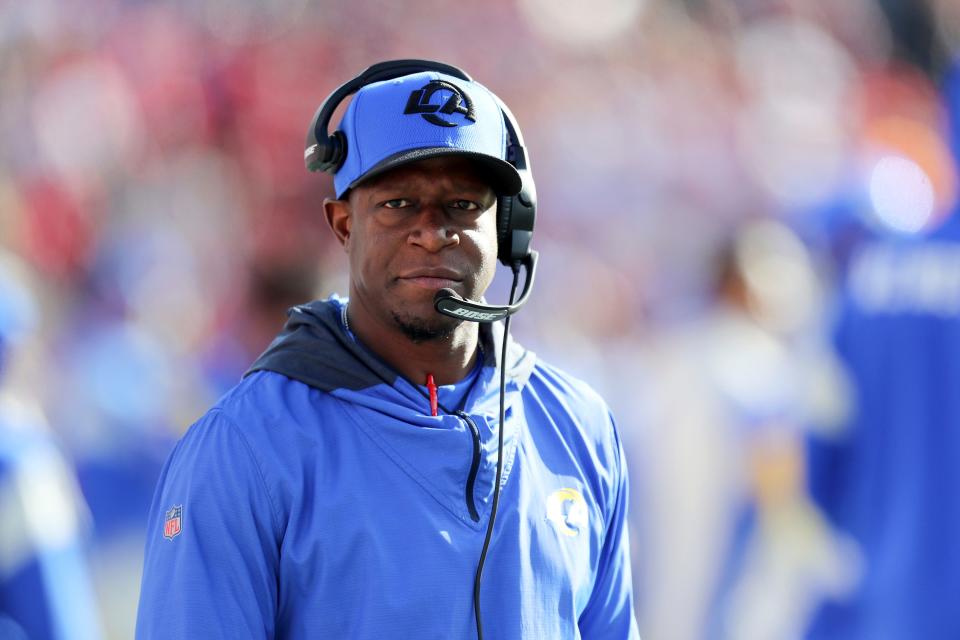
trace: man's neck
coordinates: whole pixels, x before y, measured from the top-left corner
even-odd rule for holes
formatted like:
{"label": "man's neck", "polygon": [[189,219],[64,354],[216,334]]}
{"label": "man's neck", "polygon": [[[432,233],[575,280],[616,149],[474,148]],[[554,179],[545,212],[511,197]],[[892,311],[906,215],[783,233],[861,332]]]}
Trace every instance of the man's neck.
{"label": "man's neck", "polygon": [[432,374],[437,385],[452,384],[465,378],[475,364],[478,356],[479,326],[472,322],[463,322],[448,336],[414,342],[400,327],[380,322],[364,313],[353,313],[352,305],[347,311],[350,330],[362,343],[412,383],[421,385],[425,383],[428,374]]}

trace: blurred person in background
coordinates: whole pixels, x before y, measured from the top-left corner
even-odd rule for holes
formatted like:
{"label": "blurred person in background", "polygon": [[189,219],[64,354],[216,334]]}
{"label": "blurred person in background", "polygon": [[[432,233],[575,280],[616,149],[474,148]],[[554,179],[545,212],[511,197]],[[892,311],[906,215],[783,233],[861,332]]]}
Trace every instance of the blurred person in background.
{"label": "blurred person in background", "polygon": [[918,638],[944,639],[960,637],[960,554],[957,542],[960,537],[960,463],[960,209],[957,202],[958,160],[960,156],[960,64],[958,60],[945,75],[940,95],[928,90],[929,80],[902,73],[887,80],[912,90],[878,94],[868,130],[867,185],[845,208],[845,229],[836,236],[841,287],[836,334],[837,350],[851,371],[856,406],[848,427],[832,437],[811,440],[811,480],[813,493],[835,524],[851,534],[863,550],[865,572],[861,587],[847,598],[824,605],[809,634],[810,639],[895,640]]}
{"label": "blurred person in background", "polygon": [[28,349],[29,338],[39,323],[38,308],[25,276],[25,268],[12,256],[0,250],[0,531],[0,638],[7,640],[95,640],[101,637],[96,602],[84,552],[83,533],[88,531],[89,517],[71,466],[62,454],[38,404],[24,388],[11,388],[8,375]]}
{"label": "blurred person in background", "polygon": [[769,220],[750,223],[735,232],[717,263],[712,305],[696,320],[650,342],[644,361],[649,439],[635,440],[637,459],[643,460],[635,475],[637,527],[644,544],[636,556],[634,572],[639,584],[638,616],[645,634],[676,640],[723,638],[746,640],[800,638],[814,609],[823,597],[848,591],[856,576],[856,551],[824,521],[806,492],[804,437],[812,429],[837,427],[847,404],[843,373],[819,326],[820,291],[811,257],[799,239],[785,225]]}

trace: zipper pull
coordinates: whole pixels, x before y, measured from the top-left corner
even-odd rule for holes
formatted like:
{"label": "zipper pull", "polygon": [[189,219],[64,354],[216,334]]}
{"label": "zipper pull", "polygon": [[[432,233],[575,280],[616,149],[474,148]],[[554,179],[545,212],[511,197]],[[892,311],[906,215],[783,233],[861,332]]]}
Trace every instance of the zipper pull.
{"label": "zipper pull", "polygon": [[432,417],[438,415],[438,396],[437,387],[435,383],[433,374],[427,374],[426,385],[428,389]]}

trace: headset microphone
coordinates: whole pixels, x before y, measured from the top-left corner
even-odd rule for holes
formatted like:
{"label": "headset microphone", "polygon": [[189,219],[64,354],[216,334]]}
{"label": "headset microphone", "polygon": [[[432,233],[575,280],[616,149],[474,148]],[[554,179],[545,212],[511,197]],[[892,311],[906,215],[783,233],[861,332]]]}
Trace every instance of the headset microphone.
{"label": "headset microphone", "polygon": [[538,256],[538,252],[531,250],[527,256],[514,265],[514,273],[516,277],[520,264],[525,268],[527,275],[520,298],[515,304],[501,305],[489,305],[477,302],[464,298],[449,288],[440,289],[434,296],[434,306],[437,311],[445,315],[458,319],[483,323],[499,321],[519,311],[528,300],[534,280]]}

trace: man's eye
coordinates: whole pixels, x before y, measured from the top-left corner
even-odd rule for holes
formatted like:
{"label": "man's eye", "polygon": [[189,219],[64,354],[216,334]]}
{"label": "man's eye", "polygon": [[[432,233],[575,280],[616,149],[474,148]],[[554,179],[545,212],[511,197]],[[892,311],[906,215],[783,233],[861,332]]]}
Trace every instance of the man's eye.
{"label": "man's eye", "polygon": [[406,199],[392,199],[382,203],[382,207],[390,209],[397,209],[406,207],[410,206],[411,202]]}
{"label": "man's eye", "polygon": [[480,209],[478,203],[468,200],[457,200],[452,203],[453,208],[459,209],[467,211],[472,211]]}

